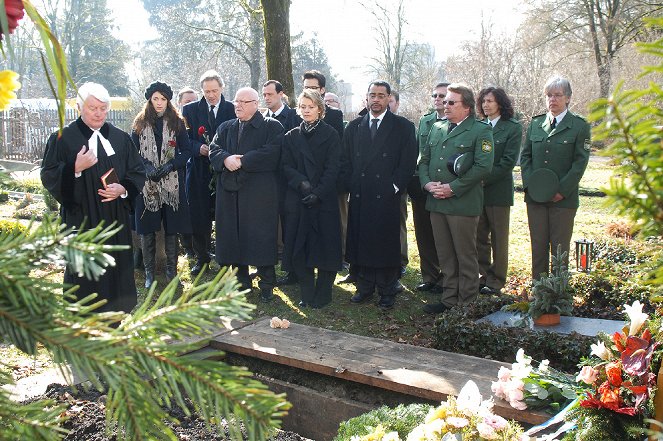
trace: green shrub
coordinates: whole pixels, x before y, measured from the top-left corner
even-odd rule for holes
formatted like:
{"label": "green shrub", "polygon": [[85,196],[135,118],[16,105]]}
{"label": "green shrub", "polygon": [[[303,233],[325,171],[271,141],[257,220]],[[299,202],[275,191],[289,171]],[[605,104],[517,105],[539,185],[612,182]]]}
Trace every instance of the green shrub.
{"label": "green shrub", "polygon": [[15,221],[5,220],[0,220],[0,236],[4,236],[6,234],[11,235],[15,235],[24,234],[28,231],[27,227],[20,223]]}
{"label": "green shrub", "polygon": [[20,219],[35,220],[40,221],[43,219],[44,213],[48,210],[44,202],[40,201],[38,202],[32,203],[22,208],[17,208],[14,214],[14,217]]}
{"label": "green shrub", "polygon": [[30,193],[34,193],[38,194],[42,192],[43,186],[39,178],[33,178],[23,179],[17,180],[9,177],[2,181],[2,188],[6,190],[16,191]]}
{"label": "green shrub", "polygon": [[512,363],[518,348],[523,348],[527,354],[537,360],[550,359],[555,369],[574,374],[577,370],[577,365],[582,358],[591,352],[590,344],[595,343],[595,338],[581,335],[575,333],[567,335],[543,331],[535,331],[525,328],[498,326],[485,322],[477,323],[476,320],[498,310],[503,306],[513,303],[515,298],[505,295],[487,298],[480,296],[473,304],[453,308],[440,316],[435,322],[435,348],[442,350]]}
{"label": "green shrub", "polygon": [[8,202],[9,198],[9,194],[8,193],[4,191],[0,191],[0,203],[4,203]]}
{"label": "green shrub", "polygon": [[43,200],[48,210],[52,212],[58,212],[59,210],[59,203],[47,189],[42,187],[42,189],[41,193],[43,197]]}
{"label": "green shrub", "polygon": [[23,199],[21,199],[17,205],[16,209],[19,210],[27,207],[33,203],[34,202],[34,198],[30,194],[26,194]]}
{"label": "green shrub", "polygon": [[399,405],[393,409],[386,406],[383,406],[377,409],[341,423],[337,435],[333,441],[350,441],[353,436],[364,436],[369,434],[380,424],[385,428],[386,432],[397,431],[400,439],[406,439],[408,433],[418,426],[433,406],[426,404],[412,404],[408,405]]}

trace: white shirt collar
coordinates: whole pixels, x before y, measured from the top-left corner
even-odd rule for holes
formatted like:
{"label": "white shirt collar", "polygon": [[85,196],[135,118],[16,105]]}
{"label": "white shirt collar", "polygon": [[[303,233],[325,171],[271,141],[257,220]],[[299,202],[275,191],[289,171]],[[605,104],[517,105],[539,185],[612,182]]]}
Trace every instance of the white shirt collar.
{"label": "white shirt collar", "polygon": [[499,116],[492,120],[489,119],[489,124],[490,122],[491,126],[495,127],[495,126],[500,119],[501,117],[501,115],[497,115]]}
{"label": "white shirt collar", "polygon": [[282,111],[283,111],[285,106],[282,103],[281,106],[276,112],[273,112],[269,109],[268,108],[268,113],[271,113],[273,117],[279,116]]}
{"label": "white shirt collar", "polygon": [[568,108],[565,109],[565,110],[555,117],[554,117],[553,117],[552,113],[548,112],[547,117],[548,117],[548,121],[549,123],[552,122],[552,119],[555,118],[556,120],[556,125],[558,125],[563,119],[568,112]]}
{"label": "white shirt collar", "polygon": [[373,118],[374,119],[378,119],[377,124],[378,129],[383,119],[387,112],[387,110],[386,109],[383,113],[377,116],[375,116],[369,111],[368,115],[369,117],[369,128],[372,123]]}

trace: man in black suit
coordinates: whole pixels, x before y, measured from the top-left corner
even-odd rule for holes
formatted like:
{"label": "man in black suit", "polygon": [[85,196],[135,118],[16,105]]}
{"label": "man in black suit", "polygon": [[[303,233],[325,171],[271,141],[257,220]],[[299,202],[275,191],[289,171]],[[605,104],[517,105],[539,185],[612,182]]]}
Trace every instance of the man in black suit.
{"label": "man in black suit", "polygon": [[340,182],[350,196],[346,245],[346,258],[357,270],[357,293],[350,299],[354,303],[361,303],[372,297],[376,289],[380,297],[379,305],[383,310],[393,307],[398,289],[401,259],[400,240],[400,207],[402,194],[406,192],[408,183],[415,169],[417,157],[417,148],[414,125],[405,118],[392,113],[388,107],[391,91],[389,83],[382,81],[375,81],[370,84],[367,96],[369,113],[350,122],[345,130]]}
{"label": "man in black suit", "polygon": [[290,108],[283,100],[284,96],[282,84],[278,81],[274,80],[269,80],[264,83],[262,91],[263,99],[267,107],[267,111],[262,115],[265,117],[271,117],[279,121],[284,128],[284,132],[286,133],[291,129],[298,125],[295,109]]}
{"label": "man in black suit", "polygon": [[187,164],[186,188],[191,217],[193,236],[193,249],[196,256],[196,262],[190,273],[195,276],[202,270],[203,266],[211,261],[209,252],[210,246],[214,204],[213,194],[210,187],[211,177],[209,157],[209,147],[217,128],[222,122],[235,118],[235,112],[233,104],[225,100],[223,94],[224,82],[216,71],[211,70],[206,72],[201,76],[200,83],[204,96],[200,100],[185,105],[182,112],[187,124],[187,130],[192,146],[193,155]]}

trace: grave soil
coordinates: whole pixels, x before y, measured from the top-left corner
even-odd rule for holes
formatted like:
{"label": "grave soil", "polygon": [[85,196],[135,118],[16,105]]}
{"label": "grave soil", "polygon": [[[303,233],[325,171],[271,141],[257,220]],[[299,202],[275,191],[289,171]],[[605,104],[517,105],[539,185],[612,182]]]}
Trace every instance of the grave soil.
{"label": "grave soil", "polygon": [[[105,432],[105,406],[106,396],[102,393],[95,390],[85,391],[79,387],[75,393],[70,387],[57,384],[51,384],[43,395],[30,400],[50,399],[59,404],[68,405],[65,414],[68,419],[62,426],[71,432],[63,439],[67,441],[117,441],[116,429],[112,429],[108,435]],[[194,441],[220,441],[231,440],[225,419],[217,426],[210,427],[193,412],[189,417],[179,406],[167,409],[168,415],[174,418],[180,423],[168,422],[167,424],[174,432],[179,440]],[[311,441],[292,432],[279,431],[272,441]],[[249,438],[244,436],[245,440]]]}

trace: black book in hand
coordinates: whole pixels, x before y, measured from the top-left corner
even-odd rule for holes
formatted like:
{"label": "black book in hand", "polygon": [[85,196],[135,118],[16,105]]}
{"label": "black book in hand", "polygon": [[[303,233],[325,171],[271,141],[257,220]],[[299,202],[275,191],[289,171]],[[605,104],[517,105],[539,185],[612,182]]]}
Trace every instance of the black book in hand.
{"label": "black book in hand", "polygon": [[108,185],[115,183],[119,183],[119,178],[114,168],[111,168],[105,173],[100,178],[102,183],[105,189]]}

